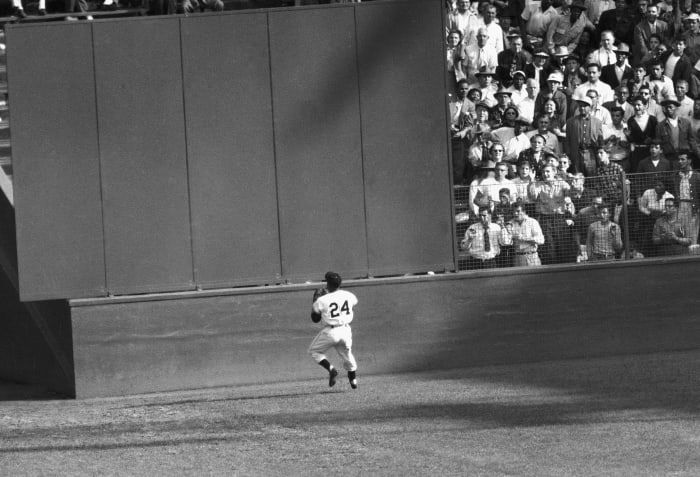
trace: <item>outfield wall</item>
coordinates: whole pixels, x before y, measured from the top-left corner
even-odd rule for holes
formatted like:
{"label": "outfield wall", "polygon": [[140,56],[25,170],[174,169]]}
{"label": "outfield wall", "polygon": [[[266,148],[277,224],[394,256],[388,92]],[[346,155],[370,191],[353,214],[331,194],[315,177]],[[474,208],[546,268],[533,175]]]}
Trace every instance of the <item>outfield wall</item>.
{"label": "outfield wall", "polygon": [[[360,297],[353,328],[360,375],[639,353],[697,348],[700,341],[700,314],[697,310],[698,261],[684,259],[570,267],[550,267],[546,269],[494,271],[351,281],[346,286]],[[83,397],[318,378],[319,389],[325,386],[324,372],[305,353],[318,327],[308,319],[312,286],[292,285],[277,287],[71,301],[72,322],[77,396]]]}
{"label": "outfield wall", "polygon": [[330,267],[351,278],[455,269],[455,253],[442,28],[442,0],[394,0],[358,4],[176,16],[8,25],[6,30],[8,82],[10,94],[20,293],[23,301],[161,292],[307,281],[322,275]]}

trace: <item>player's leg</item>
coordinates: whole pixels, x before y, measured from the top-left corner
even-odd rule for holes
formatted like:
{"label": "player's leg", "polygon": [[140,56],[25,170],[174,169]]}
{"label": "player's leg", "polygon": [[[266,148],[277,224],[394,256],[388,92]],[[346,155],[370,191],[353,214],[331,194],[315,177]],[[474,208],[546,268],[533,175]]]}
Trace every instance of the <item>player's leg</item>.
{"label": "player's leg", "polygon": [[335,341],[329,335],[326,329],[322,329],[315,337],[310,346],[308,351],[311,356],[317,363],[328,371],[329,375],[329,386],[331,387],[335,385],[338,372],[328,360],[326,354],[327,350],[335,345]]}
{"label": "player's leg", "polygon": [[339,340],[335,347],[337,352],[343,361],[343,368],[347,371],[349,383],[353,389],[357,389],[357,381],[356,377],[357,363],[353,353],[352,352],[352,336],[348,326],[347,334]]}

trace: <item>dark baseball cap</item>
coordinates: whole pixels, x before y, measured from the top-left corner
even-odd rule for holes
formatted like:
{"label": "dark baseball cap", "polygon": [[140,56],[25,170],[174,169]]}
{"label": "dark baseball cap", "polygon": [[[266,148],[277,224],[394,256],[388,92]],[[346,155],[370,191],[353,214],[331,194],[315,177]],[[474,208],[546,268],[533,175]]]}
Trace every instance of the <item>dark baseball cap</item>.
{"label": "dark baseball cap", "polygon": [[330,285],[334,285],[332,286],[339,287],[341,284],[342,280],[341,276],[337,273],[336,272],[328,271],[325,275],[324,280]]}

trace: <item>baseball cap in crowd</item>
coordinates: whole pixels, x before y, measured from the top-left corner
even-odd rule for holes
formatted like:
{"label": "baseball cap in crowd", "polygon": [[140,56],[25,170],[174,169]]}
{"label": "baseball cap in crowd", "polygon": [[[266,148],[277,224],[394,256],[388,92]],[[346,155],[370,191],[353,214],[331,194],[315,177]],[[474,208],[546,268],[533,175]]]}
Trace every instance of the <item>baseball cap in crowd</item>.
{"label": "baseball cap in crowd", "polygon": [[476,76],[486,76],[488,75],[493,76],[495,75],[495,71],[486,67],[482,67],[475,75]]}
{"label": "baseball cap in crowd", "polygon": [[549,53],[545,50],[541,48],[536,50],[535,49],[534,56],[538,57],[537,56],[549,58],[550,57]]}
{"label": "baseball cap in crowd", "polygon": [[692,20],[695,21],[700,21],[700,15],[694,12],[692,12],[683,18],[684,21]]}
{"label": "baseball cap in crowd", "polygon": [[502,86],[501,86],[495,94],[494,96],[504,95],[511,96],[512,96],[512,92],[507,90],[507,89]]}
{"label": "baseball cap in crowd", "polygon": [[522,75],[525,79],[527,76],[524,71],[518,70],[514,72],[513,72],[512,76],[513,78],[517,75]]}
{"label": "baseball cap in crowd", "polygon": [[584,95],[585,96],[579,96],[575,98],[573,98],[574,100],[580,103],[584,103],[590,106],[592,106],[592,102],[590,98],[589,97]]}

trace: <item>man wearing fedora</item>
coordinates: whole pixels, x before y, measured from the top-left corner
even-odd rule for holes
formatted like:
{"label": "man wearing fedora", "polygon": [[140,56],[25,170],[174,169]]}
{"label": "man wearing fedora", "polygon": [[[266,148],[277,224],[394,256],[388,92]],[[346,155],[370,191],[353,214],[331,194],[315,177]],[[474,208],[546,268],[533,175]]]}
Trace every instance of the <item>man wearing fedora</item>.
{"label": "man wearing fedora", "polygon": [[497,102],[495,94],[498,90],[497,86],[493,82],[494,74],[494,70],[484,68],[476,73],[477,83],[470,85],[470,88],[477,88],[481,93],[481,101],[486,102],[491,107],[495,106]]}
{"label": "man wearing fedora", "polygon": [[668,98],[661,101],[665,119],[657,124],[656,131],[656,137],[660,139],[664,156],[671,161],[673,166],[678,165],[678,155],[679,151],[690,151],[691,156],[695,158],[700,158],[700,150],[690,122],[687,118],[677,118],[677,109],[681,104],[674,98]]}
{"label": "man wearing fedora", "polygon": [[606,83],[615,90],[620,86],[626,85],[628,81],[632,79],[634,74],[632,67],[628,64],[628,59],[630,55],[630,49],[628,45],[624,43],[620,43],[616,48],[616,63],[602,66],[600,80]]}
{"label": "man wearing fedora", "polygon": [[515,111],[511,115],[511,120],[509,125],[512,126],[519,115],[519,111],[511,103],[511,99],[512,93],[502,86],[501,86],[495,95],[497,104],[490,109],[489,114],[489,121],[493,129],[496,129],[504,125],[506,117],[506,112],[510,106]]}
{"label": "man wearing fedora", "polygon": [[540,84],[540,88],[542,89],[546,88],[547,72],[547,64],[550,58],[550,55],[546,49],[537,49],[534,54],[532,63],[525,65],[523,70],[525,73],[527,78],[533,78]]}

